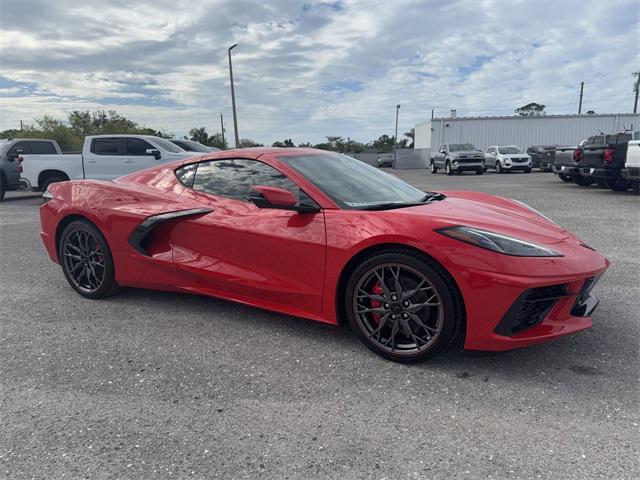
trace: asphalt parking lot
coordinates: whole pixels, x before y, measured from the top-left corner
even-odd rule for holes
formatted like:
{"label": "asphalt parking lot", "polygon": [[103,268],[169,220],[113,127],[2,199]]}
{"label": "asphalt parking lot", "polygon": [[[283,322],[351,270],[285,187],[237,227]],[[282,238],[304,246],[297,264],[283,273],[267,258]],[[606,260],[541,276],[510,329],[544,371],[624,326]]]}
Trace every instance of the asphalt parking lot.
{"label": "asphalt parking lot", "polygon": [[640,474],[639,355],[639,196],[563,183],[550,173],[435,176],[423,171],[402,171],[397,175],[424,189],[475,189],[522,200],[571,230],[610,259],[613,264],[596,291],[601,300],[591,330],[536,347],[500,354],[452,351],[425,363],[410,366],[391,363],[372,354],[345,328],[336,328],[210,298],[130,289],[106,301],[83,300],[69,288],[59,268],[48,259],[39,239],[38,198],[13,194],[0,205],[0,304],[0,477],[13,478],[390,478],[638,478]]}

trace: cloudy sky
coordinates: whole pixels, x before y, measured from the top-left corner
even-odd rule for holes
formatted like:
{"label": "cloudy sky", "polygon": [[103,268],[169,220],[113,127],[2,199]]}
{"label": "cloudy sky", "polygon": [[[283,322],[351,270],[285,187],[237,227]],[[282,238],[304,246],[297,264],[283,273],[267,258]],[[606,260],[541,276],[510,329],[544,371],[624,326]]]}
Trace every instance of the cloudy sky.
{"label": "cloudy sky", "polygon": [[430,116],[432,107],[441,116],[454,107],[460,115],[504,115],[531,101],[546,104],[548,114],[576,113],[580,80],[585,82],[584,109],[604,113],[633,110],[632,72],[640,70],[640,3],[636,0],[510,0],[393,1],[349,0],[330,2],[186,0],[0,0],[0,130],[19,127],[19,123],[47,114],[62,118],[74,109],[114,109],[147,126],[183,136],[192,126],[206,126],[210,134],[219,130],[219,115],[224,115],[228,135],[232,131],[227,54],[229,45],[238,43],[233,56],[240,136],[267,143],[290,137],[295,141],[321,142],[326,135],[343,135],[364,142],[393,131],[396,104],[400,103],[400,131],[405,131]]}

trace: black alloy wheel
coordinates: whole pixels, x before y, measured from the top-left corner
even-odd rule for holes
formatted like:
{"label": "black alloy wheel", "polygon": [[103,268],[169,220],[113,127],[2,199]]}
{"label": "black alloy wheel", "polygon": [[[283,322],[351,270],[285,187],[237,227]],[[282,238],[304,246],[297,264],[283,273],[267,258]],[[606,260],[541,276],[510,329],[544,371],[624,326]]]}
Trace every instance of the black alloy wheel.
{"label": "black alloy wheel", "polygon": [[441,271],[440,267],[412,254],[403,252],[388,252],[371,257],[356,268],[349,281],[345,295],[346,313],[352,328],[369,349],[388,359],[401,362],[417,361],[433,356],[450,345],[457,331],[461,314],[457,310],[449,280]]}
{"label": "black alloy wheel", "polygon": [[59,258],[65,277],[75,291],[86,298],[96,299],[106,297],[116,292],[119,287],[115,280],[114,266],[110,250],[102,234],[93,224],[83,220],[78,220],[70,223],[64,230],[61,236],[59,246]]}

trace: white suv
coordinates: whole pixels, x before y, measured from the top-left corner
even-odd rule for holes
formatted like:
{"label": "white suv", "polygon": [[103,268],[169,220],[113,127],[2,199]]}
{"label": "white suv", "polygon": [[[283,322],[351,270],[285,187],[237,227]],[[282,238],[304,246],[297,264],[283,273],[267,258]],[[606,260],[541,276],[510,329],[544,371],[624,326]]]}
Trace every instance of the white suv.
{"label": "white suv", "polygon": [[520,148],[514,145],[509,146],[491,146],[486,149],[484,153],[485,157],[485,163],[487,168],[495,169],[496,173],[501,173],[518,170],[522,170],[526,173],[530,173],[532,168],[532,160],[531,156],[527,154]]}

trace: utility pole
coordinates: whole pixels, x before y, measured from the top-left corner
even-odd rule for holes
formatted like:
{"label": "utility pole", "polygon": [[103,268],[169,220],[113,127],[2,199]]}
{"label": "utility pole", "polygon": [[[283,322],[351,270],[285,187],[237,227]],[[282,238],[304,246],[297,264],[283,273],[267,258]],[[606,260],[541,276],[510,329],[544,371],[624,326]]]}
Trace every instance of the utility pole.
{"label": "utility pole", "polygon": [[400,106],[400,104],[399,103],[396,107],[396,113],[395,132],[393,150],[393,165],[395,169],[397,158],[397,150],[398,122],[398,118]]}
{"label": "utility pole", "polygon": [[635,96],[634,106],[633,113],[637,113],[638,101],[639,94],[640,88],[640,72],[635,72],[632,74],[636,77],[636,81],[634,86]]}
{"label": "utility pole", "polygon": [[221,112],[220,114],[221,128],[222,140],[222,144],[225,145],[225,131],[223,119],[223,115]]}
{"label": "utility pole", "polygon": [[23,122],[24,121],[20,120],[20,130],[22,133],[23,129]]}
{"label": "utility pole", "polygon": [[228,54],[229,68],[231,89],[232,105],[234,125],[235,141],[235,148],[239,148],[239,140],[237,120],[237,116],[235,98],[234,85],[232,67],[231,50],[239,44],[233,44],[228,50]]}
{"label": "utility pole", "polygon": [[581,82],[580,91],[579,105],[578,114],[581,114],[582,108],[583,94],[584,82]]}
{"label": "utility pole", "polygon": [[433,121],[434,115],[434,110],[432,107],[431,114],[431,118]]}

